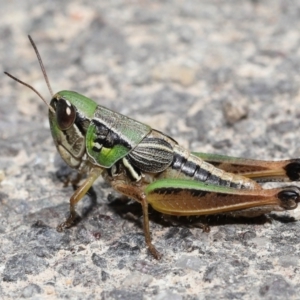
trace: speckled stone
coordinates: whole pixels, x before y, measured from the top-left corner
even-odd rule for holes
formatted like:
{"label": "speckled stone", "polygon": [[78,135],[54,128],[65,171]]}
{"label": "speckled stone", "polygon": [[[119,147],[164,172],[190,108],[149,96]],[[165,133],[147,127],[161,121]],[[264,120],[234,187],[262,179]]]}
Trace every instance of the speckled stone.
{"label": "speckled stone", "polygon": [[[148,124],[166,133],[190,150],[264,159],[280,159],[300,156],[300,96],[300,34],[299,3],[295,1],[266,0],[200,1],[187,0],[151,1],[93,1],[89,0],[59,1],[0,1],[0,54],[1,68],[32,85],[49,101],[50,96],[33,50],[27,38],[28,33],[32,36],[41,54],[54,92],[65,89],[74,90],[91,98],[104,106]],[[0,299],[158,299],[299,299],[300,209],[282,215],[273,213],[265,220],[237,220],[210,217],[205,220],[211,224],[210,233],[205,232],[189,219],[169,220],[150,210],[152,241],[163,256],[162,261],[156,261],[146,248],[142,229],[142,212],[139,204],[125,201],[100,178],[76,208],[80,216],[77,225],[60,234],[55,229],[68,215],[68,200],[74,191],[72,186],[64,187],[67,176],[76,176],[58,157],[50,133],[46,106],[32,91],[2,75],[0,82],[1,94],[0,117]]]}

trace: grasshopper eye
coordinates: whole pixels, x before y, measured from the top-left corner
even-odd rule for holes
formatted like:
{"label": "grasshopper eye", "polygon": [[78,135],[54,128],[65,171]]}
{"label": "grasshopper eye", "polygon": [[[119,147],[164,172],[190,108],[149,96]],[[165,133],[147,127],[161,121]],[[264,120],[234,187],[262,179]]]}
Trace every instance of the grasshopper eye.
{"label": "grasshopper eye", "polygon": [[61,130],[65,130],[69,128],[74,122],[76,117],[76,112],[74,106],[64,99],[60,99],[56,104],[56,117],[58,125],[59,126]]}

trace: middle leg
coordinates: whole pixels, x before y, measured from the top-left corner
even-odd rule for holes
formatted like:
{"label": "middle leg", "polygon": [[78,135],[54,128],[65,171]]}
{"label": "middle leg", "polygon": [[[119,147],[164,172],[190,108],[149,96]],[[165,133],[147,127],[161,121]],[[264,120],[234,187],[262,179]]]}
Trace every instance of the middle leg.
{"label": "middle leg", "polygon": [[137,201],[142,204],[143,218],[143,229],[146,243],[150,252],[156,259],[160,259],[162,256],[157,250],[153,244],[152,245],[150,230],[149,220],[148,207],[148,203],[144,192],[141,186],[131,183],[130,184],[122,180],[120,180],[114,179],[111,183],[112,187],[117,191],[124,195]]}

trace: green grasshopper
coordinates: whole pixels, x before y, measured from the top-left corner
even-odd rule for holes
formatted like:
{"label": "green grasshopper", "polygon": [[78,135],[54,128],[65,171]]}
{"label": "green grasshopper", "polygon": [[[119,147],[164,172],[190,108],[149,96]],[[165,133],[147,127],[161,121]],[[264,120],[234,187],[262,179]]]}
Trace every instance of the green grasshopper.
{"label": "green grasshopper", "polygon": [[295,186],[265,189],[261,186],[259,182],[274,181],[295,181],[300,179],[300,159],[296,159],[277,161],[265,161],[239,158],[210,154],[191,152],[179,145],[173,138],[142,123],[98,105],[91,99],[72,91],[63,91],[53,94],[46,72],[39,53],[33,41],[29,35],[30,41],[35,51],[46,82],[52,98],[50,104],[34,88],[6,72],[5,74],[31,89],[45,102],[49,109],[49,119],[52,136],[57,149],[64,161],[72,168],[76,169],[80,173],[88,174],[86,178],[70,198],[70,214],[66,221],[59,225],[57,229],[61,231],[72,226],[76,217],[75,206],[89,190],[97,178],[102,175],[111,185],[118,192],[141,203],[143,212],[143,226],[146,243],[152,255],[159,260],[161,256],[152,243],[149,229],[148,204],[156,210],[167,215],[186,216],[220,214],[228,214],[234,216],[254,217],[273,211],[284,211],[296,208],[300,198],[300,189]]}

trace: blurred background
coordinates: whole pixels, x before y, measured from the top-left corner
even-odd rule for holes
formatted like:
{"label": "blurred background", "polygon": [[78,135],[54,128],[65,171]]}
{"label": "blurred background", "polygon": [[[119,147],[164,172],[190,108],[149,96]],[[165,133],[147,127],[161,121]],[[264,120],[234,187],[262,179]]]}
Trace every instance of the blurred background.
{"label": "blurred background", "polygon": [[[26,35],[31,35],[41,54],[53,91],[73,90],[93,99],[99,104],[148,124],[166,133],[191,150],[265,159],[300,157],[299,131],[300,5],[298,1],[263,0],[199,1],[166,0],[162,1],[129,0],[97,1],[29,1],[0,1],[0,62],[1,68],[33,86],[47,99],[51,99],[36,57]],[[154,243],[164,255],[162,262],[157,262],[148,254],[143,241],[139,213],[127,218],[132,211],[127,204],[119,210],[112,203],[117,196],[101,179],[95,187],[97,206],[75,227],[63,234],[56,233],[55,228],[68,212],[68,200],[72,193],[72,187],[64,188],[62,180],[69,172],[59,160],[50,134],[46,106],[32,91],[8,78],[2,73],[0,83],[0,232],[2,241],[0,247],[0,297],[4,299],[20,297],[40,299],[68,298],[80,299],[208,299],[217,297],[241,299],[245,297],[296,298],[300,290],[299,281],[300,225],[288,217],[265,224],[223,224],[213,227],[209,235],[194,227],[190,229],[151,221]],[[300,215],[297,211],[288,215],[300,220]],[[84,203],[90,204],[90,197],[85,197]]]}

